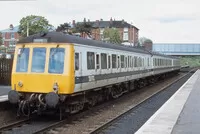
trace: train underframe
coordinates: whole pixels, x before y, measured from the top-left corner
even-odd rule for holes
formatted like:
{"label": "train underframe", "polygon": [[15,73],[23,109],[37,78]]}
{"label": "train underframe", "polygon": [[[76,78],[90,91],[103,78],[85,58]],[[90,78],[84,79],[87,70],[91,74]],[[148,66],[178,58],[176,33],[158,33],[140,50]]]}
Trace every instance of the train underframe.
{"label": "train underframe", "polygon": [[111,85],[94,89],[93,89],[70,95],[59,95],[55,92],[47,93],[49,94],[27,93],[18,93],[17,91],[13,90],[8,94],[9,100],[12,104],[17,104],[17,116],[26,116],[31,117],[29,116],[35,113],[40,114],[41,114],[45,112],[46,111],[51,111],[58,112],[61,120],[64,114],[62,113],[72,114],[76,113],[84,109],[85,108],[90,108],[101,102],[106,101],[110,99],[115,99],[121,96],[126,93],[137,90],[148,85],[150,85],[157,82],[157,81],[165,79],[165,78],[176,74],[180,71],[178,70],[174,70],[176,71],[156,75],[147,77],[124,82]]}

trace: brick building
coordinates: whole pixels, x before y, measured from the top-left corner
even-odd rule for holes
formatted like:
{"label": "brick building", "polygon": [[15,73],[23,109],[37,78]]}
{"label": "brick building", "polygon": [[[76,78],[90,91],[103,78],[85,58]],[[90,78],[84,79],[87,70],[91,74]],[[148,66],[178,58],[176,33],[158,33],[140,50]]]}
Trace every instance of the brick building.
{"label": "brick building", "polygon": [[[103,21],[102,19],[94,21],[89,21],[92,25],[93,29],[92,30],[92,38],[96,40],[104,40],[103,35],[103,31],[104,33],[105,28],[114,28],[118,29],[119,33],[120,33],[120,37],[123,42],[123,43],[131,45],[135,45],[138,41],[138,36],[139,29],[133,25],[126,22],[127,21],[121,20],[119,21],[113,20],[111,17],[110,21]],[[75,22],[73,19],[72,25],[76,24],[75,23]],[[85,35],[82,36],[85,37]]]}
{"label": "brick building", "polygon": [[0,31],[2,38],[2,46],[9,47],[15,46],[18,40],[19,40],[19,36],[18,32],[19,26],[14,27],[11,23],[9,27],[10,28],[3,30]]}

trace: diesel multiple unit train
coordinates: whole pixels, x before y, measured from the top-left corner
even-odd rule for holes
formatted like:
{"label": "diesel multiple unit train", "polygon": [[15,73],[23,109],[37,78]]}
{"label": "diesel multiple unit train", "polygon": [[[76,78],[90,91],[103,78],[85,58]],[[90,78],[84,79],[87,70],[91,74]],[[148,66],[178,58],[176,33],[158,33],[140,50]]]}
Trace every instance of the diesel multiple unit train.
{"label": "diesel multiple unit train", "polygon": [[84,39],[79,37],[68,35],[58,32],[48,32],[50,33],[36,34],[20,40],[16,46],[13,64],[12,77],[12,90],[9,92],[8,97],[11,104],[18,104],[18,113],[29,116],[33,112],[38,112],[54,109],[71,113],[75,113],[81,110],[86,106],[90,107],[95,105],[97,102],[111,98],[117,98],[123,94],[135,89],[154,82],[159,78],[171,72],[174,73],[180,71],[180,63],[178,58],[150,52],[146,50],[115,44],[111,44],[93,40]]}

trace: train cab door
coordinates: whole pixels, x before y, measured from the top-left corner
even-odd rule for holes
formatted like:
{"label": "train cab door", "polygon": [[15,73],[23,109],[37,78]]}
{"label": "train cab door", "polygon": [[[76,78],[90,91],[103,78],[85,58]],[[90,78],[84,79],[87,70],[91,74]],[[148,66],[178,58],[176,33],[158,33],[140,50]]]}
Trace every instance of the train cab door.
{"label": "train cab door", "polygon": [[82,78],[81,80],[82,74],[82,53],[77,51],[76,51],[74,56],[75,56],[74,60],[75,64],[74,62],[75,68],[74,66],[75,72],[75,80],[76,86],[79,86],[75,88],[82,89],[82,83],[81,85],[82,81]]}
{"label": "train cab door", "polygon": [[100,58],[100,53],[95,53],[95,66],[96,74],[101,74],[101,58],[100,60],[101,56]]}

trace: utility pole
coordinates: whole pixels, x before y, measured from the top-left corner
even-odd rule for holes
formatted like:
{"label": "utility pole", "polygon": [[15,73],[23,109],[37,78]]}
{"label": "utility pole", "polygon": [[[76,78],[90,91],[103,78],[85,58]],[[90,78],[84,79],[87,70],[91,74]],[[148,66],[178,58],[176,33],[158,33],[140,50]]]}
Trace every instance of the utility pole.
{"label": "utility pole", "polygon": [[[33,23],[40,20],[40,17],[37,17],[31,20],[30,19],[30,23]],[[27,38],[29,35],[29,21],[27,19]]]}
{"label": "utility pole", "polygon": [[29,35],[29,21],[27,21],[27,38]]}

